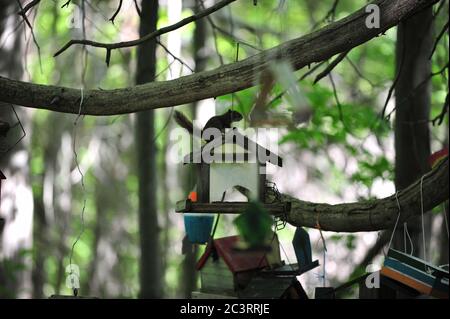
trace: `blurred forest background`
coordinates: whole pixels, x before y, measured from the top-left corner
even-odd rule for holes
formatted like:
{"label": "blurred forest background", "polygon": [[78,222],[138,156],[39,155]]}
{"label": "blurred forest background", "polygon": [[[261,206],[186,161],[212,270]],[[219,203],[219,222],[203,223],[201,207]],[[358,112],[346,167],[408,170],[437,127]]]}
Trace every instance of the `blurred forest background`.
{"label": "blurred forest background", "polygon": [[[73,250],[72,262],[80,267],[80,294],[103,298],[188,297],[198,283],[193,265],[204,247],[193,247],[182,253],[184,232],[183,217],[173,211],[176,201],[186,197],[192,186],[186,167],[166,160],[173,144],[169,133],[177,126],[172,119],[173,108],[119,116],[81,116],[15,107],[26,135],[9,153],[0,155],[0,168],[7,177],[2,186],[1,216],[5,222],[0,245],[0,298],[45,298],[53,294],[72,294],[66,286],[66,270],[74,242],[79,238]],[[448,145],[448,117],[438,126],[430,121],[440,114],[448,93],[448,33],[440,40],[432,57],[414,50],[414,34],[423,33],[428,51],[448,20],[448,1],[441,1],[421,15],[419,23],[392,28],[385,34],[351,50],[330,74],[314,85],[314,79],[328,64],[316,64],[294,73],[300,89],[313,113],[307,124],[280,129],[279,151],[285,162],[284,167],[273,171],[271,177],[281,191],[307,201],[335,203],[388,196],[410,184],[426,171],[428,154]],[[90,47],[74,46],[56,58],[52,55],[70,39],[82,38],[113,42],[135,39],[150,30],[172,24],[214,4],[209,0],[179,0],[137,1],[144,23],[140,23],[135,1],[125,0],[114,22],[109,21],[119,5],[117,0],[78,0],[61,9],[65,1],[41,1],[28,15],[32,31],[18,14],[20,1],[0,0],[0,75],[32,82],[80,88],[114,89],[155,80],[166,80],[230,63],[310,32],[348,15],[368,3],[364,0],[279,0],[237,1],[213,14],[141,46],[112,51],[109,68],[105,63],[104,50]],[[324,233],[328,249],[325,254],[327,284],[335,286],[362,272],[366,263],[381,263],[382,249],[389,241],[390,231],[367,233]],[[248,116],[260,89],[255,87],[240,92],[176,108],[204,124],[210,116],[222,113],[233,101],[236,109]],[[431,260],[437,264],[448,264],[448,243],[441,206],[426,217],[426,232]],[[414,98],[422,108],[415,119],[398,102],[411,91],[408,81],[412,73],[424,78],[425,84],[415,89]],[[296,259],[291,243],[294,228],[288,225],[279,233],[284,259]],[[283,88],[277,84],[271,93],[273,112],[290,113],[289,101],[278,97]],[[301,278],[308,293],[322,282],[320,269]],[[314,257],[323,262],[323,248],[318,230],[310,230]],[[397,77],[398,57],[403,51],[416,62],[404,62],[410,72]],[[216,237],[236,232],[229,216],[221,221]],[[8,136],[8,144],[14,144],[23,133],[18,124]],[[396,93],[389,100],[384,118],[381,114],[395,78],[398,82]],[[420,252],[419,229],[411,225],[415,249]],[[0,115],[16,123],[12,109],[3,107]],[[413,147],[422,165],[414,166],[410,154]],[[156,46],[155,65],[151,66],[151,45]],[[404,233],[401,229],[397,246],[402,247]],[[424,33],[424,20],[433,25]],[[344,296],[352,298],[354,292],[347,290]],[[410,121],[405,128],[398,120]]]}

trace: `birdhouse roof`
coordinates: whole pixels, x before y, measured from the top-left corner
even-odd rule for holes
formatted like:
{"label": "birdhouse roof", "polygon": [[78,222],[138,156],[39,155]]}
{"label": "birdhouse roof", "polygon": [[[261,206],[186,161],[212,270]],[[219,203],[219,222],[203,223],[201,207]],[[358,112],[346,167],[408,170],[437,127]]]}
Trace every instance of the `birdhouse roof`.
{"label": "birdhouse roof", "polygon": [[6,179],[5,175],[3,174],[1,170],[0,171],[0,179]]}
{"label": "birdhouse roof", "polygon": [[214,249],[217,253],[218,257],[223,259],[223,260],[230,270],[230,271],[234,273],[258,269],[266,267],[269,265],[264,252],[257,252],[245,253],[234,250],[235,247],[239,240],[239,236],[231,236],[213,240],[213,244],[208,244],[204,254],[200,258],[196,266],[197,270],[201,270],[210,256]]}
{"label": "birdhouse roof", "polygon": [[[278,155],[269,150],[250,139],[246,136],[241,134],[236,128],[228,131],[222,135],[222,139],[221,143],[215,146],[215,148],[226,144],[231,144],[238,145],[246,151],[243,155],[244,155],[244,160],[248,160],[250,155],[255,156],[255,158],[259,163],[264,164],[267,162],[282,167],[282,158]],[[186,155],[183,160],[183,164],[194,163],[201,163],[203,158],[202,153],[205,151],[203,147],[201,149]],[[222,154],[223,159],[225,159],[225,154]],[[262,157],[261,154],[265,154]]]}

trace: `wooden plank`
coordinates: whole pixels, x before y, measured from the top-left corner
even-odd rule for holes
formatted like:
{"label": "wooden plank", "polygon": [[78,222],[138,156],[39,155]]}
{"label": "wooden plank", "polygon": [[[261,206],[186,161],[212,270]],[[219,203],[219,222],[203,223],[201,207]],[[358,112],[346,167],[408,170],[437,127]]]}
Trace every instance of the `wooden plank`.
{"label": "wooden plank", "polygon": [[210,200],[210,167],[207,163],[202,163],[198,165],[196,169],[197,173],[197,190],[198,202],[204,203],[208,203]]}
{"label": "wooden plank", "polygon": [[[248,202],[218,202],[208,203],[192,202],[187,199],[185,204],[177,203],[176,208],[176,212],[179,213],[193,212],[201,214],[202,213],[209,213],[207,214],[215,213],[236,214],[240,214],[247,208]],[[273,204],[263,204],[265,208],[270,214],[274,215],[278,215],[287,213],[290,209],[290,203],[275,203]]]}
{"label": "wooden plank", "polygon": [[[400,282],[383,275],[381,275],[380,279],[380,289],[375,290],[379,290],[379,299],[406,299],[417,298],[422,295],[416,290]],[[379,273],[381,274],[381,269]]]}
{"label": "wooden plank", "polygon": [[440,277],[449,278],[449,272],[445,270],[416,257],[408,255],[399,251],[393,249],[389,249],[387,256],[395,259],[399,261],[412,267],[416,268],[421,271],[428,273],[428,271],[431,271],[431,274],[436,277]]}
{"label": "wooden plank", "polygon": [[211,274],[203,274],[201,275],[201,279],[202,287],[204,288],[208,286],[221,287],[225,288],[234,289],[234,278],[229,276],[223,276]]}
{"label": "wooden plank", "polygon": [[283,294],[290,286],[295,278],[294,276],[288,277],[283,277],[263,278],[259,276],[255,276],[250,282],[245,289],[238,291],[238,295],[240,298],[261,299],[279,299]]}
{"label": "wooden plank", "polygon": [[234,291],[234,287],[233,282],[232,282],[225,280],[220,280],[220,278],[215,279],[217,280],[213,280],[203,279],[202,284],[201,290],[204,291],[218,291],[222,293],[222,292],[227,291]]}
{"label": "wooden plank", "polygon": [[228,268],[226,264],[220,259],[214,262],[211,257],[206,263],[200,272],[202,290],[218,290],[221,292],[226,290],[234,291],[234,276]]}
{"label": "wooden plank", "polygon": [[286,265],[283,266],[279,268],[273,270],[263,271],[260,274],[260,276],[268,276],[266,277],[275,276],[298,276],[302,274],[319,266],[319,262],[320,261],[316,260],[315,261],[299,269],[298,264]]}
{"label": "wooden plank", "polygon": [[421,293],[426,294],[431,294],[432,288],[432,287],[424,283],[414,279],[392,269],[385,267],[384,266],[381,270],[381,274],[396,281],[400,282],[412,288]]}
{"label": "wooden plank", "polygon": [[385,260],[383,269],[386,268],[393,270],[396,272],[403,274],[415,280],[419,281],[428,286],[432,287],[436,279],[435,277],[425,272],[409,266],[398,261],[394,259],[387,257]]}

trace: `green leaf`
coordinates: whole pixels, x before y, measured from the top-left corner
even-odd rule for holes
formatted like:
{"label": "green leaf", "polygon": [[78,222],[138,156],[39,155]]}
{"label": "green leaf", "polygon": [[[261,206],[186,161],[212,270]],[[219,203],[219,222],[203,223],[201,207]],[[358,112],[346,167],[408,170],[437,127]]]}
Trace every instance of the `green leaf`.
{"label": "green leaf", "polygon": [[265,208],[261,203],[254,201],[250,201],[245,211],[233,221],[242,239],[252,247],[256,247],[264,245],[265,240],[269,237],[271,230],[272,223],[272,219]]}

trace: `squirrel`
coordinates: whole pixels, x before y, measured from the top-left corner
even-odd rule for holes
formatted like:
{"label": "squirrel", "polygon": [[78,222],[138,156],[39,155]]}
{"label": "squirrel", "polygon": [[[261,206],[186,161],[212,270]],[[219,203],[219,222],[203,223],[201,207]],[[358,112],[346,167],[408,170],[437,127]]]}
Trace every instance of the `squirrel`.
{"label": "squirrel", "polygon": [[[239,112],[232,110],[228,110],[226,113],[210,118],[203,128],[203,130],[210,128],[216,128],[223,132],[224,132],[226,128],[231,128],[231,123],[239,121],[243,119],[243,116]],[[178,111],[174,111],[174,118],[176,123],[188,131],[192,136],[194,131],[193,123],[182,113]]]}

